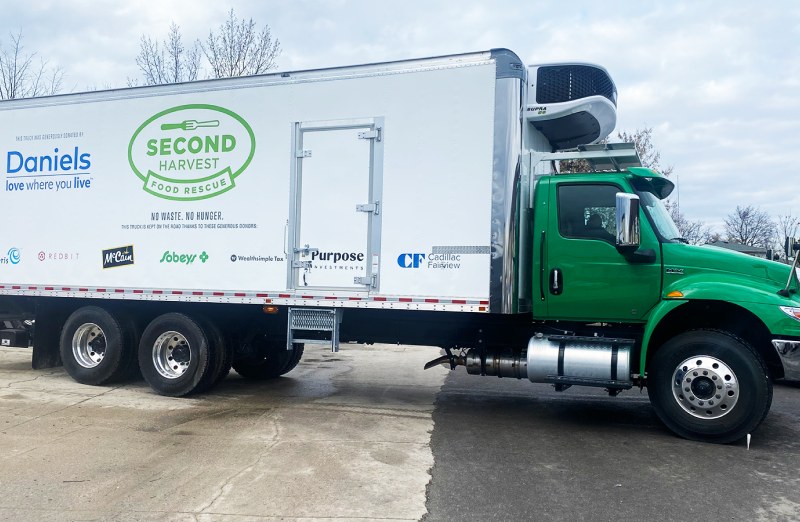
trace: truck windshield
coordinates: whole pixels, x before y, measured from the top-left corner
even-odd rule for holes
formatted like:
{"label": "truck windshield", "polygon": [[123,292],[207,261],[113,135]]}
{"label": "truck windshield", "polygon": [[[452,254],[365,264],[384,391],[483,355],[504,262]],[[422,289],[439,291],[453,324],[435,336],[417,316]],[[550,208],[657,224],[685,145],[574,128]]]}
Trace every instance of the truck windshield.
{"label": "truck windshield", "polygon": [[681,235],[671,216],[662,201],[652,193],[647,191],[639,191],[640,201],[645,208],[661,237],[666,240],[680,242],[687,242]]}

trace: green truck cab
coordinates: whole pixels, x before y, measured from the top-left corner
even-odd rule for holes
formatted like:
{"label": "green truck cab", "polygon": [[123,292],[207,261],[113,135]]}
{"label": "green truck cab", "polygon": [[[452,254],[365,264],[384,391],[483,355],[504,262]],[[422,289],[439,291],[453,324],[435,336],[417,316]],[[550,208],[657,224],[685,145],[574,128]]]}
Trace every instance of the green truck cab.
{"label": "green truck cab", "polygon": [[[562,324],[566,335],[581,335],[577,325],[595,324],[585,336],[595,335],[603,327],[619,331],[619,338],[629,337],[631,385],[646,386],[657,415],[670,429],[687,438],[730,443],[753,431],[765,417],[771,405],[773,379],[800,378],[800,299],[795,268],[716,247],[689,245],[680,235],[663,203],[674,185],[657,171],[635,166],[621,172],[549,175],[538,178],[532,200],[531,240],[534,245],[531,294],[533,319],[546,324]],[[592,384],[591,379],[578,379],[562,384]],[[590,347],[580,358],[585,363],[592,359]]]}

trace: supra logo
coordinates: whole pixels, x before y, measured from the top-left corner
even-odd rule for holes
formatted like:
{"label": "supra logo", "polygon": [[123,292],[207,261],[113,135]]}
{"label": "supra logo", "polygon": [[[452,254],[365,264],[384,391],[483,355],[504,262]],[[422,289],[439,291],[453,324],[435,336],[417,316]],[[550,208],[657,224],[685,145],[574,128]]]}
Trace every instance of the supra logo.
{"label": "supra logo", "polygon": [[163,253],[159,262],[162,263],[176,264],[189,265],[194,263],[198,259],[204,264],[209,258],[208,254],[204,250],[199,254],[179,254],[173,251],[168,250]]}
{"label": "supra logo", "polygon": [[154,115],[141,124],[131,138],[128,149],[128,159],[133,172],[143,183],[143,190],[157,197],[176,201],[199,200],[215,197],[234,188],[236,178],[248,168],[255,151],[255,136],[251,127],[242,117],[226,108],[204,104],[191,104],[169,108]]}
{"label": "supra logo", "polygon": [[129,245],[105,250],[102,251],[103,269],[130,265],[134,265],[134,254],[133,245]]}
{"label": "supra logo", "polygon": [[402,268],[419,268],[425,260],[426,255],[422,253],[403,253],[398,256],[397,261],[398,265]]}

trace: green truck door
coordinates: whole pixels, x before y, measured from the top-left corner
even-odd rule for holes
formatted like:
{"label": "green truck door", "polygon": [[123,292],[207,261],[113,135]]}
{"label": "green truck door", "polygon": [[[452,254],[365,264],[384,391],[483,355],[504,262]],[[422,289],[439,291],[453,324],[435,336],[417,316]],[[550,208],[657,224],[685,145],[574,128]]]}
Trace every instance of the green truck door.
{"label": "green truck door", "polygon": [[643,213],[640,220],[642,226],[641,249],[652,249],[656,256],[654,262],[632,263],[616,249],[615,194],[624,190],[616,183],[604,182],[581,183],[560,180],[551,186],[548,194],[550,215],[545,251],[545,269],[540,275],[544,288],[533,294],[539,298],[544,293],[547,316],[554,319],[597,321],[640,321],[644,315],[659,299],[661,283],[661,255],[658,241]]}

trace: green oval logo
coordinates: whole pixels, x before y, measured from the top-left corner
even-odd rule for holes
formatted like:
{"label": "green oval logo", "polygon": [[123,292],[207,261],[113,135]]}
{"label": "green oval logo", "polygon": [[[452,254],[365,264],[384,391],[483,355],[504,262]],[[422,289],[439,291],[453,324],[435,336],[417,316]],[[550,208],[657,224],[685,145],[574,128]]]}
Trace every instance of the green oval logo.
{"label": "green oval logo", "polygon": [[252,160],[255,150],[255,136],[249,124],[237,114],[222,107],[203,104],[191,104],[178,106],[162,111],[145,121],[134,133],[129,144],[128,157],[131,168],[144,184],[143,189],[160,198],[185,201],[207,199],[231,190],[235,185],[235,179],[244,172]]}

